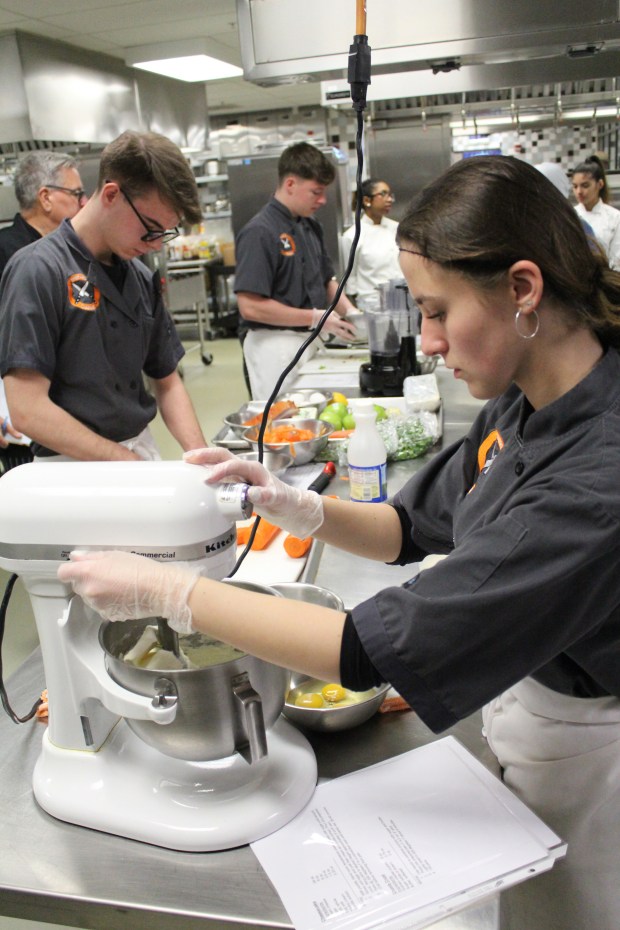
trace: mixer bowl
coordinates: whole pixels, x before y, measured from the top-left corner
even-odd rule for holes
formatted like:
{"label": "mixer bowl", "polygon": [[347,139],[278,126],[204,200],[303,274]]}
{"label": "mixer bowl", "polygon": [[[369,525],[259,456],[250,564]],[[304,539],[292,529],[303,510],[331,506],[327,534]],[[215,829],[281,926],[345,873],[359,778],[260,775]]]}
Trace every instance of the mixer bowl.
{"label": "mixer bowl", "polygon": [[[280,716],[289,684],[290,674],[287,670],[246,654],[222,663],[199,668],[162,670],[136,667],[124,661],[123,656],[138,640],[146,626],[157,622],[152,618],[122,623],[102,623],[99,632],[99,640],[105,654],[105,663],[109,675],[118,684],[132,692],[150,697],[156,694],[156,682],[160,683],[162,678],[169,682],[178,695],[177,711],[174,721],[164,725],[149,721],[126,718],[127,725],[143,741],[167,756],[192,761],[211,761],[231,756],[236,750],[248,757],[253,745],[251,722],[247,718],[243,700],[249,690],[258,694],[265,730],[269,730]],[[231,580],[226,582],[249,590],[280,597],[279,593],[267,587],[249,582]],[[208,642],[214,640],[201,634],[193,634]],[[256,700],[249,714],[256,714]]]}

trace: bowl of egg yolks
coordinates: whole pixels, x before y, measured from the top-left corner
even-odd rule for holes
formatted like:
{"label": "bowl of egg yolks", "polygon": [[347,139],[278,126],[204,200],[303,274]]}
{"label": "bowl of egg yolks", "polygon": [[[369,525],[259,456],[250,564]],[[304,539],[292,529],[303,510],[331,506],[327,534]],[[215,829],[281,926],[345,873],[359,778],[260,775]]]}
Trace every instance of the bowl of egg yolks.
{"label": "bowl of egg yolks", "polygon": [[292,722],[304,728],[325,732],[330,732],[353,728],[365,722],[377,712],[391,686],[387,684],[361,692],[351,691],[338,684],[325,682],[302,674],[293,673],[282,713]]}

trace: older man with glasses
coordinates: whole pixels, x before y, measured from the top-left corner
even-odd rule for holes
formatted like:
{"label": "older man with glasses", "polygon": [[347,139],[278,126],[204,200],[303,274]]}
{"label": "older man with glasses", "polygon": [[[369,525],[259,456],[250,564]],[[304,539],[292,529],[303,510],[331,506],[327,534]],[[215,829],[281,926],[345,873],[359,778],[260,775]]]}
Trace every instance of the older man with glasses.
{"label": "older man with glasses", "polygon": [[[160,458],[148,426],[159,410],[167,427],[183,451],[203,446],[206,442],[177,368],[184,351],[163,302],[158,272],[154,274],[140,258],[177,235],[180,223],[193,224],[201,220],[200,198],[192,170],[178,147],[160,134],[125,132],[102,152],[97,189],[81,211],[48,236],[18,252],[8,264],[0,286],[0,366],[13,425],[32,438],[35,460],[127,460]],[[60,197],[76,194],[59,182],[54,189]]]}
{"label": "older man with glasses", "polygon": [[[19,161],[13,179],[15,195],[20,209],[10,225],[0,229],[0,277],[10,258],[16,251],[56,229],[63,219],[73,217],[86,201],[87,196],[82,184],[76,160],[67,154],[48,151],[30,152]],[[3,387],[0,381],[0,449],[7,448],[10,437],[22,440],[22,435],[14,428],[7,413]]]}
{"label": "older man with glasses", "polygon": [[76,160],[67,154],[50,151],[30,152],[20,160],[14,175],[14,189],[20,210],[15,216],[12,224],[0,230],[0,276],[12,254],[24,246],[39,239],[56,229],[63,219],[74,217],[88,199],[82,184]]}

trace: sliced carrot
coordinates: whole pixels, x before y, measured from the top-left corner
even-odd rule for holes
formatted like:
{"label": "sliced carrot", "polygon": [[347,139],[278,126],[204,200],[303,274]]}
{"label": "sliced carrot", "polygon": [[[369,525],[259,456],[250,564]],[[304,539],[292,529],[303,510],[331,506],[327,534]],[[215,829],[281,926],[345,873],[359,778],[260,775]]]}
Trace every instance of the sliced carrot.
{"label": "sliced carrot", "polygon": [[354,431],[353,429],[343,429],[339,430],[336,430],[331,433],[329,439],[336,439],[347,438],[351,436]]}
{"label": "sliced carrot", "polygon": [[292,558],[302,558],[309,550],[312,544],[312,537],[300,538],[290,535],[288,535],[285,539],[283,544],[285,552]]}
{"label": "sliced carrot", "polygon": [[[297,410],[296,405],[290,401],[280,401],[273,403],[269,411],[268,422],[269,422],[278,417],[287,410]],[[263,413],[260,413],[244,422],[245,426],[259,425],[262,421],[263,417]]]}
{"label": "sliced carrot", "polygon": [[264,441],[271,444],[287,443],[291,443],[310,440],[316,437],[312,430],[282,425],[277,425],[265,430],[264,437]]}
{"label": "sliced carrot", "polygon": [[41,702],[38,707],[35,714],[35,719],[45,723],[48,721],[49,714],[48,695],[47,689],[44,689],[41,694]]}
{"label": "sliced carrot", "polygon": [[[268,547],[275,537],[280,532],[280,528],[270,523],[264,519],[261,519],[251,548],[253,550],[262,550]],[[253,528],[253,523],[248,526],[237,527],[237,545],[247,545],[252,528]]]}
{"label": "sliced carrot", "polygon": [[264,550],[272,542],[276,535],[280,532],[280,528],[270,523],[264,519],[261,519],[256,535],[252,544],[252,550]]}

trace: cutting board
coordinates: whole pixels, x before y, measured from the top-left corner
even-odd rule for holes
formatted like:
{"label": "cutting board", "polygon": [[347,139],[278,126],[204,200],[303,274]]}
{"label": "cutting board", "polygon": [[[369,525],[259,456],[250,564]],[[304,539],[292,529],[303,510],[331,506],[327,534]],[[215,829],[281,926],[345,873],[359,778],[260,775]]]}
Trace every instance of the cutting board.
{"label": "cutting board", "polygon": [[[358,373],[361,362],[365,359],[359,356],[349,357],[320,354],[305,362],[299,370],[299,375],[317,375],[338,374],[351,372]],[[367,351],[364,355],[368,357]]]}
{"label": "cutting board", "polygon": [[[284,541],[287,535],[285,531],[280,531],[267,548],[259,551],[251,549],[234,577],[236,579],[266,585],[298,581],[304,570],[311,549],[304,558],[293,559],[284,551]],[[242,554],[244,547],[237,546],[237,558]],[[238,523],[239,526],[248,525],[251,521]]]}

